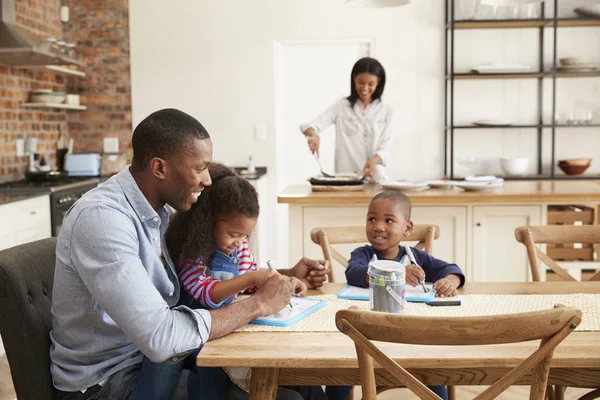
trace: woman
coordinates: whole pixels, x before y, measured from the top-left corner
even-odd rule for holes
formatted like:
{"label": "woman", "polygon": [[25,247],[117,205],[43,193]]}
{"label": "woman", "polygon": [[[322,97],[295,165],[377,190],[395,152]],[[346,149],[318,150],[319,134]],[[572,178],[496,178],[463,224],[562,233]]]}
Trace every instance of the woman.
{"label": "woman", "polygon": [[300,125],[300,129],[307,138],[310,150],[314,153],[319,154],[320,137],[319,133],[335,123],[336,130],[335,173],[357,173],[377,179],[387,179],[386,167],[392,142],[392,118],[393,112],[390,106],[381,101],[386,79],[384,67],[375,59],[366,57],[359,60],[355,63],[351,73],[351,94],[346,98],[342,98],[328,108],[325,112],[309,123]]}

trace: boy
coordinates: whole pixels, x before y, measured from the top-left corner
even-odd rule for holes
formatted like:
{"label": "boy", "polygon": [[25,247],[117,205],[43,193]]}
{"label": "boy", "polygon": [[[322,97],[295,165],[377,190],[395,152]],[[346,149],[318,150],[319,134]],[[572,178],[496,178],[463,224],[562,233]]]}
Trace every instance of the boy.
{"label": "boy", "polygon": [[[410,234],[414,226],[410,219],[412,206],[408,197],[400,191],[394,190],[386,190],[375,196],[370,203],[367,216],[366,233],[370,244],[356,249],[352,252],[346,272],[347,281],[351,286],[368,287],[368,277],[367,272],[368,264],[375,253],[379,259],[398,261],[406,254],[404,248],[400,247],[400,242]],[[434,282],[434,289],[437,296],[442,297],[456,296],[458,288],[464,285],[465,279],[463,272],[456,264],[451,264],[435,258],[423,251],[411,248],[418,265],[410,265],[406,267],[406,282],[412,286],[418,285],[420,281],[428,280]]]}

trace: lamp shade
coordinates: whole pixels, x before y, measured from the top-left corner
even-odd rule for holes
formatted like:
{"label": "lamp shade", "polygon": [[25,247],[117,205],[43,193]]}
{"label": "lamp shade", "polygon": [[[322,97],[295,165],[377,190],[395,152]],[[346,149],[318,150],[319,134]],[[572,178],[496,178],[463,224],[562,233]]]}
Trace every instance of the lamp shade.
{"label": "lamp shade", "polygon": [[346,4],[356,7],[375,8],[380,8],[393,7],[405,5],[410,3],[410,0],[346,0]]}

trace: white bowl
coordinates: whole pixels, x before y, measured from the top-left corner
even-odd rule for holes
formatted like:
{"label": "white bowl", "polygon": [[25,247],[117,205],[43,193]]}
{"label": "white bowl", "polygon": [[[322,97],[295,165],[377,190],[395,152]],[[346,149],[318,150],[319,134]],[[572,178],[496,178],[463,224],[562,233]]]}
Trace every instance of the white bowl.
{"label": "white bowl", "polygon": [[500,163],[502,170],[509,176],[519,175],[523,175],[526,171],[530,160],[526,157],[514,157],[512,158],[501,158]]}

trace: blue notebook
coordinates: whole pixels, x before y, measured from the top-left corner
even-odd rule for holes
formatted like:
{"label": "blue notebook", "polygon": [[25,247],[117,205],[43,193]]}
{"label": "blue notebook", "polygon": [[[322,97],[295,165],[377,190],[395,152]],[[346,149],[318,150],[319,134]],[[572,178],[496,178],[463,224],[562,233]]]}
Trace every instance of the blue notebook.
{"label": "blue notebook", "polygon": [[[405,286],[406,301],[411,302],[427,302],[435,299],[435,294],[432,284],[426,284],[424,285],[430,289],[426,294],[420,286],[413,287],[409,285]],[[369,301],[369,288],[363,288],[347,285],[337,296],[338,298],[350,300],[356,300]]]}
{"label": "blue notebook", "polygon": [[251,321],[254,324],[259,324],[279,326],[289,326],[303,319],[309,315],[322,308],[326,305],[326,301],[317,299],[297,297],[292,297],[290,301],[292,307],[287,306],[279,312],[268,316],[258,318]]}

